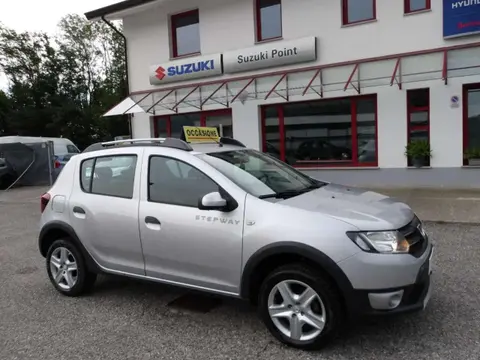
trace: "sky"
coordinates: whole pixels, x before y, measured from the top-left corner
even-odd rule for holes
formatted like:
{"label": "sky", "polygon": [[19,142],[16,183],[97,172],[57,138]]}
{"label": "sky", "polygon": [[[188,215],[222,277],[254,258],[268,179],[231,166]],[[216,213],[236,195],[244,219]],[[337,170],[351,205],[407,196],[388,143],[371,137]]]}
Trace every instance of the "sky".
{"label": "sky", "polygon": [[[55,33],[57,24],[63,16],[72,13],[80,14],[119,2],[120,0],[29,0],[14,0],[12,1],[0,0],[0,22],[6,26],[19,32],[28,31],[43,31],[51,34]],[[0,72],[0,89],[6,88],[6,80]]]}

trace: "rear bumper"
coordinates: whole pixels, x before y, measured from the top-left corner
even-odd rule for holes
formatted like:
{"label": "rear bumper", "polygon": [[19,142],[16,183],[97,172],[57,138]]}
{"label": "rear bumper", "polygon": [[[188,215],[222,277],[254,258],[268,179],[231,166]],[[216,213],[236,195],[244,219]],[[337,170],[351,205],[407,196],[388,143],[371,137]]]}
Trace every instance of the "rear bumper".
{"label": "rear bumper", "polygon": [[430,298],[432,292],[431,279],[431,266],[433,251],[433,245],[429,250],[427,259],[420,268],[414,283],[406,286],[379,290],[352,290],[353,301],[350,302],[350,311],[353,317],[396,315],[424,310]]}

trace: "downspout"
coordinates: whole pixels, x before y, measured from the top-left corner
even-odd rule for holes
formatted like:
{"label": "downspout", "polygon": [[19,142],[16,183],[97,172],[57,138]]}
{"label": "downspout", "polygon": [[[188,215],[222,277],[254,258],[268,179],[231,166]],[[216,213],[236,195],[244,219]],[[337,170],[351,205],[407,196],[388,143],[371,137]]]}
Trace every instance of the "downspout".
{"label": "downspout", "polygon": [[[127,40],[124,34],[120,31],[111,23],[105,19],[105,16],[101,16],[102,21],[110,27],[116,33],[123,38],[125,59],[124,60],[125,64],[126,78],[126,90],[125,97],[129,97],[129,73],[127,49]],[[132,123],[131,114],[127,114],[128,118],[129,128],[129,134],[131,138],[133,138]]]}

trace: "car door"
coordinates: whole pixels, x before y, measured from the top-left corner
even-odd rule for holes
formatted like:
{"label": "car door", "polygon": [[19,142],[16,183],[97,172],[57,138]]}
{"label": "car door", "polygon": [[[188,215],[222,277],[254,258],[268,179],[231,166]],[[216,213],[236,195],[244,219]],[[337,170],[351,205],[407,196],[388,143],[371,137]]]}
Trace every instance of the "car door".
{"label": "car door", "polygon": [[[171,155],[157,155],[154,150],[147,149],[142,167],[143,174],[149,174],[142,181],[139,216],[141,237],[144,253],[147,276],[159,278],[169,282],[234,294],[238,294],[240,280],[245,193],[231,184],[223,175],[213,172],[207,164],[186,152],[184,159],[178,157],[178,151]],[[221,187],[239,204],[235,210],[226,212],[217,210],[200,210],[198,206],[199,199],[208,193],[218,192]]]}
{"label": "car door", "polygon": [[[141,161],[142,149],[119,149],[123,152],[112,155],[105,155],[84,159],[77,168],[77,173],[74,180],[74,189],[69,200],[69,207],[71,223],[80,239],[89,252],[99,265],[107,269],[118,272],[145,275],[143,257],[138,226],[138,213]],[[130,166],[126,167],[127,162]]]}

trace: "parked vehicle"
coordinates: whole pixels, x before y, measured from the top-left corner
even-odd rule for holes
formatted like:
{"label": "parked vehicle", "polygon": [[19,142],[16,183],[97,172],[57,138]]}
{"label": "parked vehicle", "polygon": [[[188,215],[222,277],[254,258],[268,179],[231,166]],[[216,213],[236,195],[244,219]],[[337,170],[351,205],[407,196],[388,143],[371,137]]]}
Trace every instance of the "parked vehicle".
{"label": "parked vehicle", "polygon": [[145,139],[99,144],[70,160],[51,189],[41,197],[41,221],[39,237],[39,251],[46,260],[46,269],[53,286],[65,296],[78,296],[93,288],[98,273],[107,273],[154,281],[245,299],[258,306],[260,316],[271,333],[279,340],[291,346],[306,349],[318,348],[329,342],[350,319],[366,315],[388,315],[424,309],[429,301],[433,246],[420,221],[407,205],[377,193],[333,184],[311,178],[272,156],[247,148],[232,139],[221,138],[218,143],[189,144],[178,139]]}
{"label": "parked vehicle", "polygon": [[9,187],[16,179],[16,174],[13,168],[12,167],[5,158],[0,157],[0,189],[4,189]]}
{"label": "parked vehicle", "polygon": [[76,146],[71,140],[64,138],[40,137],[9,136],[0,137],[0,144],[9,143],[22,143],[27,144],[36,143],[40,143],[48,141],[52,141],[54,146],[54,157],[53,161],[54,167],[59,172],[63,167],[70,159],[74,155],[80,153],[79,149]]}
{"label": "parked vehicle", "polygon": [[336,160],[340,161],[351,160],[351,150],[345,147],[336,146],[326,141],[318,139],[314,139],[305,141],[300,144],[295,153],[295,158],[299,160]]}

